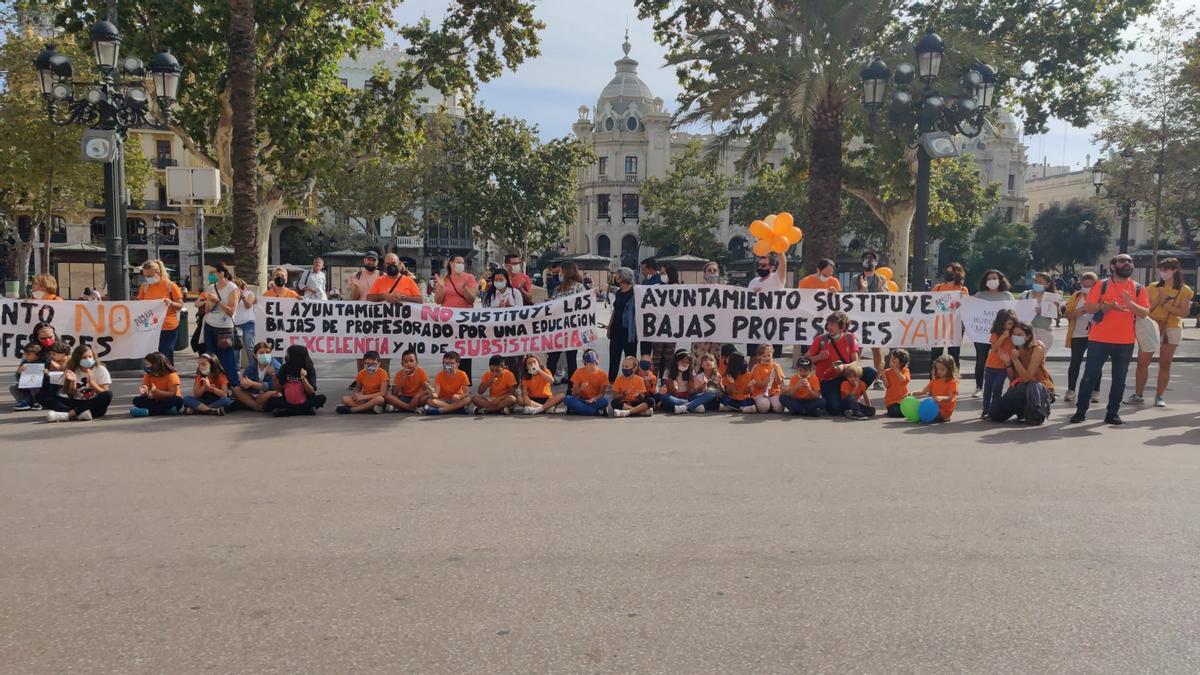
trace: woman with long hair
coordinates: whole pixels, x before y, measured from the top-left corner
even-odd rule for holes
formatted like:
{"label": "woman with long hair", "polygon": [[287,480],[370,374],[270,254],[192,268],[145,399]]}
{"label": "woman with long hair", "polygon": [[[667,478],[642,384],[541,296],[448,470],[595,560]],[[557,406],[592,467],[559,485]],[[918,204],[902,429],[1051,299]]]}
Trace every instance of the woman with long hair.
{"label": "woman with long hair", "polygon": [[[987,269],[980,278],[974,297],[980,299],[990,301],[1009,301],[1015,299],[1010,292],[1011,285],[1004,273],[996,269]],[[971,397],[977,398],[981,396],[984,388],[984,376],[986,363],[989,355],[990,343],[986,342],[974,342],[975,354],[975,365],[974,370],[975,390]]]}
{"label": "woman with long hair", "polygon": [[[966,272],[964,266],[958,262],[951,262],[945,266],[943,273],[943,281],[931,287],[932,292],[958,292],[965,296],[969,295],[969,291],[965,285],[965,278]],[[951,346],[945,350],[954,360],[957,368],[961,369],[961,345]]]}
{"label": "woman with long hair", "polygon": [[235,317],[241,298],[241,292],[235,282],[235,277],[224,263],[216,263],[208,275],[209,285],[196,304],[204,310],[204,336],[205,352],[215,355],[221,362],[223,372],[238,372],[238,352],[236,348],[236,330]]}
{"label": "woman with long hair", "polygon": [[[1166,407],[1165,393],[1169,383],[1173,358],[1182,340],[1182,318],[1188,315],[1194,291],[1182,280],[1179,260],[1174,257],[1161,260],[1158,269],[1160,279],[1146,288],[1150,301],[1150,318],[1156,322],[1160,335],[1159,359],[1154,407]],[[1143,395],[1148,378],[1150,364],[1154,357],[1155,352],[1139,350],[1135,378],[1135,391],[1129,398],[1129,403],[1143,403]]]}
{"label": "woman with long hair", "polygon": [[[1064,398],[1065,403],[1073,403],[1076,399],[1076,386],[1088,347],[1088,335],[1094,315],[1085,310],[1086,298],[1091,289],[1098,281],[1098,277],[1094,272],[1088,271],[1079,276],[1080,290],[1074,292],[1067,302],[1065,310],[1068,319],[1067,342],[1071,352],[1067,381],[1068,390]],[[1100,380],[1096,379],[1094,391],[1083,393],[1090,396],[1092,403],[1099,403]]]}
{"label": "woman with long hair", "polygon": [[[565,261],[560,264],[560,281],[554,293],[554,297],[570,295],[586,290],[583,277],[577,265],[570,261]],[[568,384],[568,394],[571,389],[571,377],[577,369],[577,358],[578,350],[566,350],[549,353],[546,368],[552,375],[556,375],[560,358],[565,357],[566,369],[560,381]]]}
{"label": "woman with long hair", "polygon": [[[467,309],[474,307],[475,301],[479,294],[480,286],[475,277],[466,271],[465,257],[459,255],[453,255],[448,258],[445,264],[445,276],[435,275],[434,280],[435,285],[434,300],[437,305],[454,308]],[[462,358],[458,366],[470,379],[472,364],[471,359]]]}
{"label": "woman with long hair", "polygon": [[161,260],[148,260],[141,267],[143,281],[138,290],[137,300],[161,300],[168,309],[162,325],[159,342],[159,350],[170,362],[174,362],[174,353],[179,323],[178,311],[183,308],[183,294],[178,285],[171,281]]}

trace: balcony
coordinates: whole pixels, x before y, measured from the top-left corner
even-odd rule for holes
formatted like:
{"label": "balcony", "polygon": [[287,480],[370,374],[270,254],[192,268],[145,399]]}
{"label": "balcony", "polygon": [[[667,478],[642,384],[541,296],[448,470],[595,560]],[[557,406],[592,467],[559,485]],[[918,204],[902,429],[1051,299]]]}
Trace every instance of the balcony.
{"label": "balcony", "polygon": [[425,247],[429,249],[469,249],[473,248],[473,241],[471,237],[455,236],[448,236],[444,237],[436,236],[425,237]]}
{"label": "balcony", "polygon": [[634,173],[627,173],[625,176],[625,183],[633,183],[635,184],[640,182],[638,174]]}
{"label": "balcony", "polygon": [[161,170],[170,167],[178,167],[178,161],[166,156],[161,156],[151,161],[156,168]]}
{"label": "balcony", "polygon": [[276,218],[289,219],[308,220],[312,217],[311,210],[303,207],[285,207],[279,211]]}
{"label": "balcony", "polygon": [[407,248],[418,249],[424,247],[424,241],[422,237],[414,236],[398,236],[393,239],[393,245],[397,248]]}
{"label": "balcony", "polygon": [[[150,200],[143,200],[141,206],[133,205],[128,206],[128,212],[147,211],[170,212],[180,212],[182,207],[170,205],[168,201]],[[104,208],[102,203],[99,208]]]}

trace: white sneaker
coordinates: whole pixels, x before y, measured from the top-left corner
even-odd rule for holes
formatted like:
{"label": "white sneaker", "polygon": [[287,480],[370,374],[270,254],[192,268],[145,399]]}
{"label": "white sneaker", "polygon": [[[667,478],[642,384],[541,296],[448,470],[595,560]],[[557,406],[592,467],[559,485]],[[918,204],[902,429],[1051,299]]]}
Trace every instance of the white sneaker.
{"label": "white sneaker", "polygon": [[388,413],[394,413],[398,410],[392,405],[388,403],[385,407],[385,412]]}
{"label": "white sneaker", "polygon": [[1158,408],[1162,408],[1166,407],[1165,397],[1161,396],[1156,396],[1154,404],[1154,407]]}
{"label": "white sneaker", "polygon": [[654,409],[652,408],[647,408],[647,410],[640,414],[643,416],[650,417],[654,416]]}
{"label": "white sneaker", "polygon": [[1139,404],[1144,403],[1144,397],[1135,393],[1131,394],[1127,400],[1127,403],[1134,404]]}
{"label": "white sneaker", "polygon": [[381,405],[373,407],[373,412],[376,414],[383,414],[386,410],[385,406]]}
{"label": "white sneaker", "polygon": [[982,394],[982,389],[978,387],[977,386],[971,396],[973,398],[980,398]]}
{"label": "white sneaker", "polygon": [[503,415],[507,415],[511,414],[512,408],[514,406],[508,406],[510,407],[505,407],[501,409],[501,411]]}
{"label": "white sneaker", "polygon": [[543,410],[545,413],[555,415],[565,414],[566,412],[565,408],[560,404],[558,404],[548,410]]}
{"label": "white sneaker", "polygon": [[70,419],[68,413],[62,412],[49,411],[47,413],[46,420],[48,423],[61,422],[66,422]]}
{"label": "white sneaker", "polygon": [[1073,390],[1068,390],[1064,397],[1064,402],[1069,403],[1076,401],[1076,392]]}
{"label": "white sneaker", "polygon": [[740,409],[735,407],[724,404],[721,404],[719,408],[720,412],[740,412]]}
{"label": "white sneaker", "polygon": [[1095,404],[1100,402],[1100,397],[1098,393],[1094,392],[1091,396],[1090,401],[1091,403]]}
{"label": "white sneaker", "polygon": [[674,408],[674,412],[677,414],[684,414],[688,413],[688,407],[685,405],[676,405]]}
{"label": "white sneaker", "polygon": [[872,389],[881,391],[885,389],[884,382],[880,379],[878,379],[873,382]]}
{"label": "white sneaker", "polygon": [[77,415],[76,419],[79,421],[90,421],[94,418],[90,410],[85,410],[85,411]]}
{"label": "white sneaker", "polygon": [[474,404],[468,404],[465,408],[466,414],[473,415],[477,414],[477,406]]}
{"label": "white sneaker", "polygon": [[617,418],[624,418],[629,416],[630,414],[628,410],[615,410],[610,407],[608,410],[610,411],[612,417]]}

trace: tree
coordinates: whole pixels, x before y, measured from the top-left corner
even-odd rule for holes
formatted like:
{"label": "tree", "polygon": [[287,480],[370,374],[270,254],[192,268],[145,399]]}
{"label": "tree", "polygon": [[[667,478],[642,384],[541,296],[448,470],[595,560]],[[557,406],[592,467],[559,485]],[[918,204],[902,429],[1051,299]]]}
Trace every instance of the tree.
{"label": "tree", "polygon": [[1019,223],[1006,223],[1000,214],[995,214],[987,219],[981,227],[975,231],[972,240],[972,251],[967,265],[967,269],[979,271],[995,268],[1001,271],[1015,283],[1022,278],[1030,267],[1030,250],[1034,236],[1029,226]]}
{"label": "tree", "polygon": [[1037,216],[1033,224],[1035,236],[1032,248],[1033,263],[1040,269],[1057,269],[1064,274],[1072,272],[1077,264],[1093,265],[1107,247],[1110,235],[1111,225],[1107,217],[1090,204],[1073,199],[1064,207],[1055,204]]}
{"label": "tree", "polygon": [[[224,183],[244,192],[250,184],[233,180],[233,124],[251,111],[241,96],[235,109],[232,88],[247,85],[242,62],[230,53],[230,37],[235,29],[244,34],[246,11],[252,6],[255,71],[253,107],[257,156],[254,186],[257,204],[250,223],[247,201],[237,200],[235,246],[238,275],[262,285],[265,279],[269,229],[277,213],[287,205],[305,203],[315,191],[324,151],[332,144],[345,143],[355,151],[348,163],[386,155],[409,145],[420,115],[421,90],[428,85],[444,93],[465,92],[538,54],[537,32],[544,25],[533,17],[533,4],[516,0],[453,0],[437,27],[426,18],[402,27],[391,18],[399,0],[307,0],[298,3],[291,0],[240,0],[233,8],[224,0],[202,0],[190,3],[165,3],[160,0],[125,0],[120,23],[124,52],[149,55],[161,47],[171,48],[185,70],[173,127],[190,150],[210,157],[220,169]],[[336,66],[342,57],[381,44],[386,33],[394,30],[407,45],[405,60],[392,72],[382,74],[368,92],[353,92],[340,82]],[[83,39],[93,18],[93,0],[24,0],[41,11],[54,10],[60,26]]]}
{"label": "tree", "polygon": [[[259,187],[257,106],[255,100],[257,76],[257,51],[255,37],[255,0],[229,0],[229,29],[227,35],[229,66],[227,89],[231,116],[230,167],[232,182],[232,217],[235,264],[241,274],[250,275],[262,267],[259,257],[264,257],[269,238],[270,220],[263,228],[259,219],[258,192]],[[265,278],[256,273],[253,278],[258,280]]]}
{"label": "tree", "polygon": [[745,226],[757,219],[773,213],[788,212],[792,214],[798,226],[807,231],[807,211],[808,189],[807,175],[801,167],[803,163],[792,157],[784,160],[778,168],[762,167],[757,171],[745,194],[741,197],[737,213],[731,215],[735,223]]}
{"label": "tree", "polygon": [[725,247],[717,237],[721,211],[726,207],[725,194],[732,181],[705,157],[705,148],[699,140],[693,140],[672,162],[671,169],[664,178],[651,177],[644,181],[640,192],[648,216],[639,223],[639,235],[644,245],[655,247],[662,255],[687,254],[705,258],[713,258],[725,253]]}
{"label": "tree", "polygon": [[577,169],[594,160],[591,151],[575,138],[557,138],[543,143],[539,138],[537,128],[522,120],[502,116],[480,108],[468,109],[463,131],[450,136],[447,152],[452,164],[450,171],[454,210],[473,224],[474,230],[506,251],[519,252],[524,259],[530,251],[541,250],[557,243],[564,237],[566,224],[575,221]]}

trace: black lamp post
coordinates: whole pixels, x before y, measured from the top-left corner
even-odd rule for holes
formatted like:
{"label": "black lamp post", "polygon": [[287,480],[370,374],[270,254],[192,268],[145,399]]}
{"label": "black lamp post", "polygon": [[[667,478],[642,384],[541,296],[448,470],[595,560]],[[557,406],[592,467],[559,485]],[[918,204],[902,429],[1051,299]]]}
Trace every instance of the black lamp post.
{"label": "black lamp post", "polygon": [[982,133],[987,112],[991,109],[996,91],[996,73],[988,64],[976,63],[962,75],[957,90],[943,92],[936,88],[945,49],[943,40],[932,31],[925,34],[915,46],[916,65],[905,63],[897,65],[894,75],[879,56],[875,56],[861,73],[863,101],[869,112],[872,128],[876,123],[876,112],[884,106],[890,77],[894,85],[892,96],[887,106],[888,120],[893,129],[916,146],[918,163],[914,233],[915,245],[912,289],[923,290],[928,276],[928,227],[932,159],[959,155],[953,139],[954,134],[974,138]]}
{"label": "black lamp post", "polygon": [[1118,248],[1118,253],[1128,253],[1128,247],[1131,211],[1135,201],[1131,197],[1131,174],[1129,163],[1133,156],[1133,151],[1126,149],[1119,154],[1125,163],[1120,191],[1114,190],[1107,181],[1109,177],[1103,159],[1098,159],[1091,171],[1092,182],[1097,196],[1116,199],[1121,210],[1121,221]]}
{"label": "black lamp post", "polygon": [[50,121],[57,126],[79,124],[87,127],[82,150],[86,159],[105,163],[106,256],[105,273],[110,300],[127,300],[129,296],[128,258],[125,215],[126,193],[122,145],[129,129],[146,125],[151,115],[146,77],[149,72],[158,109],[164,125],[169,118],[169,109],[176,99],[181,71],[178,61],[167,51],[156,54],[147,68],[138,58],[131,56],[120,59],[121,38],[115,25],[115,3],[110,3],[109,17],[92,26],[90,34],[96,61],[96,78],[83,81],[73,80],[74,69],[69,59],[51,44],[34,59]]}

